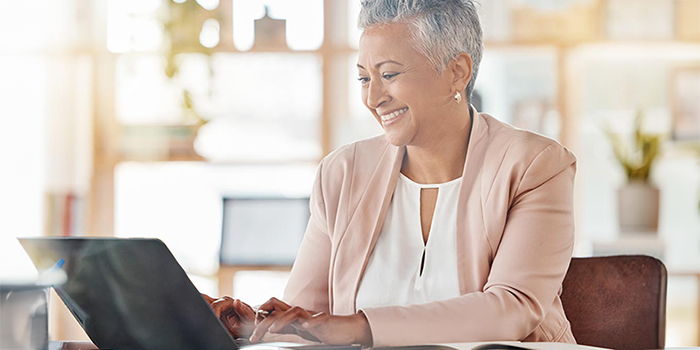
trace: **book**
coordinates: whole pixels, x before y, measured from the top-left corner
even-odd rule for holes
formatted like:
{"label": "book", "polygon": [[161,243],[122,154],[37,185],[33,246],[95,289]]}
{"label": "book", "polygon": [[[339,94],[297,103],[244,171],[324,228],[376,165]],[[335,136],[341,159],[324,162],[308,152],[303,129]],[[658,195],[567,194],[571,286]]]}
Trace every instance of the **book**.
{"label": "book", "polygon": [[489,342],[485,343],[469,343],[443,344],[446,346],[459,350],[521,350],[525,349],[530,350],[600,350],[605,348],[596,347],[584,345],[566,343],[552,342]]}
{"label": "book", "polygon": [[[504,342],[479,342],[457,343],[448,343],[390,347],[377,347],[371,349],[378,350],[602,350],[603,348],[576,344],[547,342],[528,342],[506,341]],[[334,346],[319,344],[309,344],[282,342],[273,342],[269,343],[263,343],[245,346],[241,349],[260,350],[278,350],[282,349],[305,350],[360,350],[361,346]]]}

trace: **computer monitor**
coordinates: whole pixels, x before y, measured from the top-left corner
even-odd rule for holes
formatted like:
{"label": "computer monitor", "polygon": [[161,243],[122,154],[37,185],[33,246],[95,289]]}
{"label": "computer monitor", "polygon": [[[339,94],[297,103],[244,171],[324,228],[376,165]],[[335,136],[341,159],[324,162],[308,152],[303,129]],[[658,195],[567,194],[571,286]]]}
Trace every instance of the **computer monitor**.
{"label": "computer monitor", "polygon": [[308,197],[229,197],[223,199],[223,218],[220,263],[224,265],[254,266],[267,265],[292,265],[295,259],[303,237],[310,215]]}

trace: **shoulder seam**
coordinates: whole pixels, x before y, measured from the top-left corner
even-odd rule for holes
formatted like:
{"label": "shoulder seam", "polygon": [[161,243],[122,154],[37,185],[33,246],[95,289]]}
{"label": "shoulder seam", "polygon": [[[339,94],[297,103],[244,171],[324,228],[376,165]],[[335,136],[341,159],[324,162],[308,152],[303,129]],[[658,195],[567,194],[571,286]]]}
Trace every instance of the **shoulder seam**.
{"label": "shoulder seam", "polygon": [[534,157],[532,159],[521,175],[516,189],[514,198],[518,196],[516,195],[520,192],[520,188],[522,184],[522,181],[525,176],[528,172],[532,165],[545,151],[554,146],[554,143],[550,143],[548,146],[543,149]]}
{"label": "shoulder seam", "polygon": [[[495,175],[499,172],[505,161],[506,156],[513,143],[511,141],[503,154],[503,156],[497,170],[496,169]],[[495,181],[496,183],[496,178],[494,177],[491,183],[487,192],[487,193],[486,197],[487,201],[493,188]]]}

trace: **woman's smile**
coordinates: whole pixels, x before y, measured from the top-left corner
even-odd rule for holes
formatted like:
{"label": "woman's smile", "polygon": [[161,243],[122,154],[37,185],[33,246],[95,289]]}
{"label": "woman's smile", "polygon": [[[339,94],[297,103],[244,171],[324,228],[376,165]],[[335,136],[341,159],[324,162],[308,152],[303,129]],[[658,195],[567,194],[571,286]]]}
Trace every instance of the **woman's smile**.
{"label": "woman's smile", "polygon": [[403,108],[399,109],[389,113],[383,114],[385,115],[380,115],[381,122],[383,126],[387,126],[392,124],[400,120],[405,115],[408,110],[408,106]]}

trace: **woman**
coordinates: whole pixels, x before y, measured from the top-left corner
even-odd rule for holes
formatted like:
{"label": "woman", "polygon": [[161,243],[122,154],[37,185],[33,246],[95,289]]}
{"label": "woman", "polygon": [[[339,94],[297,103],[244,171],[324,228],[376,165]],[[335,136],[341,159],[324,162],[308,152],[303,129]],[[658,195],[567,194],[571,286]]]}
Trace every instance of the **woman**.
{"label": "woman", "polygon": [[385,131],[382,136],[350,144],[331,153],[320,164],[311,200],[311,218],[284,296],[285,303],[274,298],[259,307],[268,317],[258,317],[256,326],[254,311],[242,302],[228,298],[208,301],[233,334],[259,341],[267,333],[291,333],[330,344],[353,344],[389,346],[429,343],[505,340],[575,342],[558,296],[573,248],[573,185],[575,169],[575,156],[555,141],[505,124],[488,115],[478,113],[469,103],[482,53],[482,37],[477,13],[472,0],[364,0],[358,23],[363,30],[357,63],[363,101]]}

